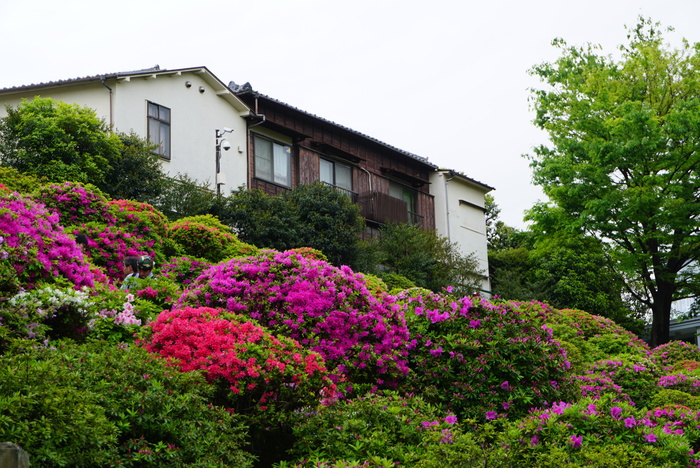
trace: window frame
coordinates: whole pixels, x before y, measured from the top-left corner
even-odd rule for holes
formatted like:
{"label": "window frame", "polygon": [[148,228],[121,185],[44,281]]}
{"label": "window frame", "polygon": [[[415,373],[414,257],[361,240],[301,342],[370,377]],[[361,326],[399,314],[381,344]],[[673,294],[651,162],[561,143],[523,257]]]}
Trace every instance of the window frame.
{"label": "window frame", "polygon": [[[172,128],[171,124],[172,110],[169,108],[151,101],[147,101],[147,138],[150,143],[159,145],[151,152],[169,161],[171,158],[171,141]],[[152,139],[152,131],[157,131],[158,142]],[[164,139],[162,133],[163,127],[167,127],[167,134]],[[158,115],[151,115],[151,111],[152,107],[156,109]],[[163,114],[163,110],[167,111],[167,119]]]}
{"label": "window frame", "polygon": [[[292,145],[284,143],[269,137],[254,132],[253,137],[254,178],[287,188],[292,188]],[[275,163],[275,146],[281,147],[284,154],[287,154],[286,163],[286,182],[282,179],[276,179],[276,172],[277,174]],[[262,157],[259,151],[259,142],[263,142],[270,144],[269,175],[260,171],[260,166],[259,161]]]}
{"label": "window frame", "polygon": [[[341,190],[350,194],[354,193],[353,190],[354,183],[353,176],[353,165],[343,163],[327,157],[321,156],[319,159],[319,180],[323,183],[331,186],[339,190]],[[349,188],[338,185],[337,176],[337,166],[341,166],[348,169],[349,173],[350,182],[350,186]],[[328,163],[332,165],[332,176],[333,180],[332,183],[321,179],[321,166],[324,162]]]}

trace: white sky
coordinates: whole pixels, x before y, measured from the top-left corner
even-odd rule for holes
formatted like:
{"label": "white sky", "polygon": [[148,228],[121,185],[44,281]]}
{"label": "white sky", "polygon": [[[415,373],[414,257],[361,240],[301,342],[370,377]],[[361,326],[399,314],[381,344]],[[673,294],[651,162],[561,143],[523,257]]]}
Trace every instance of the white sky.
{"label": "white sky", "polygon": [[0,0],[0,88],[152,67],[157,64],[166,69],[206,66],[224,82],[250,83],[256,91],[421,156],[442,167],[454,169],[497,189],[492,193],[501,208],[501,220],[512,226],[524,228],[523,212],[544,196],[531,182],[531,171],[523,155],[548,140],[531,123],[533,117],[528,104],[528,88],[539,83],[526,73],[533,65],[558,58],[557,50],[550,45],[553,38],[562,36],[570,45],[600,44],[607,55],[627,40],[624,26],[635,26],[639,14],[676,29],[665,37],[676,46],[682,37],[700,43],[700,0],[590,0],[586,2],[565,0],[497,1],[448,0],[247,0],[122,0],[114,3],[91,0]]}

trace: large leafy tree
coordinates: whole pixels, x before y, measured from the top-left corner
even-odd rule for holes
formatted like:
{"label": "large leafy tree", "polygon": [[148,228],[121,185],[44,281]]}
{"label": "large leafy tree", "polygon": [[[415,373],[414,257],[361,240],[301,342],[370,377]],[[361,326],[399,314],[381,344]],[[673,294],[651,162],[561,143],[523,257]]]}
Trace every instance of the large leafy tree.
{"label": "large leafy tree", "polygon": [[536,125],[548,132],[552,145],[537,148],[531,158],[535,182],[541,186],[552,202],[568,214],[570,225],[584,229],[609,243],[620,272],[625,275],[629,292],[652,311],[652,342],[654,346],[668,341],[671,307],[673,300],[697,295],[697,281],[691,268],[700,254],[700,82],[700,45],[685,44],[677,50],[664,43],[658,24],[640,18],[638,25],[628,33],[629,43],[621,48],[620,59],[602,55],[594,46],[570,47],[560,40],[554,41],[563,53],[556,61],[534,67],[532,73],[549,86],[533,91]]}
{"label": "large leafy tree", "polygon": [[59,182],[68,180],[85,183],[92,183],[98,186],[103,185],[111,162],[119,157],[120,140],[117,135],[109,133],[106,124],[89,108],[50,99],[38,97],[32,100],[23,100],[18,107],[7,107],[7,116],[0,120],[0,160],[3,165],[15,168],[19,171],[47,177],[50,181]]}

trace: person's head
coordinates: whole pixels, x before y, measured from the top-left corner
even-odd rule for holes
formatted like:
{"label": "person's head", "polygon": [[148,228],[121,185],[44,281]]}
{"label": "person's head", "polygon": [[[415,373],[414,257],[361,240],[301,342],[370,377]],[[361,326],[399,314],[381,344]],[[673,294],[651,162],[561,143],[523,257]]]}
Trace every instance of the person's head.
{"label": "person's head", "polygon": [[132,256],[130,257],[126,257],[123,262],[124,270],[124,275],[127,276],[130,274],[136,274],[138,271],[138,263],[139,257]]}
{"label": "person's head", "polygon": [[151,272],[154,266],[154,262],[152,258],[148,255],[144,255],[138,258],[137,264],[138,272],[139,276],[143,277],[148,276]]}
{"label": "person's head", "polygon": [[76,244],[83,250],[87,248],[88,246],[88,240],[86,235],[81,233],[80,233],[76,235],[75,240]]}

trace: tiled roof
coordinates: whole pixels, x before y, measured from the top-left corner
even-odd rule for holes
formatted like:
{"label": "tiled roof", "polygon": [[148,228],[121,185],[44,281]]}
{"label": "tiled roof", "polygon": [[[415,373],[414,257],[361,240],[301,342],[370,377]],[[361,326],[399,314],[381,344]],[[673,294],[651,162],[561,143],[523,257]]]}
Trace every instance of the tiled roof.
{"label": "tiled roof", "polygon": [[141,74],[162,71],[158,65],[150,68],[139,70],[102,74],[97,75],[60,80],[24,85],[12,87],[0,88],[0,92],[14,90],[20,91],[26,89],[30,89],[40,87],[52,86],[93,81],[107,77],[130,76],[128,75]]}
{"label": "tiled roof", "polygon": [[337,127],[380,145],[419,161],[437,170],[438,166],[428,161],[427,158],[409,152],[388,144],[375,138],[319,116],[308,112],[296,107],[256,91],[254,91],[249,82],[238,86],[235,82],[231,81],[228,86],[236,94],[250,94],[254,96],[263,98],[281,105],[308,116],[326,123]]}

